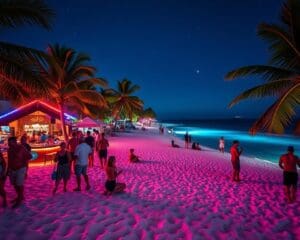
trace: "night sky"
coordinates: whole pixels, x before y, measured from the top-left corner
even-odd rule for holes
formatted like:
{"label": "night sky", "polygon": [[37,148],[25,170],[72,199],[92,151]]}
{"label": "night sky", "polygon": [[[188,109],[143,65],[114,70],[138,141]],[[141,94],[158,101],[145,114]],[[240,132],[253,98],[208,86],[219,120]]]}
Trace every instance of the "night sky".
{"label": "night sky", "polygon": [[97,0],[48,0],[49,5],[55,10],[57,15],[51,32],[37,27],[24,27],[12,30],[2,29],[1,39],[40,49],[46,49],[48,43],[59,43],[89,54],[92,59],[91,63],[98,69],[98,76],[108,79],[110,87],[116,88],[116,81],[126,78],[141,86],[141,90],[136,94],[145,101],[145,107],[151,106],[157,113],[159,119],[206,118],[220,118],[233,117],[237,115],[245,117],[256,117],[264,110],[271,99],[264,101],[247,101],[239,104],[232,109],[228,109],[228,103],[240,92],[260,82],[260,79],[241,79],[230,82],[224,81],[224,74],[236,67],[253,64],[265,64],[268,58],[268,51],[266,43],[256,36],[256,28],[259,23],[264,22],[273,23],[278,21],[282,0],[212,0],[208,1],[196,0]]}

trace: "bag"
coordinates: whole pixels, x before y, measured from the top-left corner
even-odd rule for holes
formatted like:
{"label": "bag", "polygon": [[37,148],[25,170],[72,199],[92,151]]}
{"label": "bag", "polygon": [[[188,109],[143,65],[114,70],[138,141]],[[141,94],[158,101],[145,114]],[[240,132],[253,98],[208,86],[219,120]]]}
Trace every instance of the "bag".
{"label": "bag", "polygon": [[58,179],[57,178],[57,172],[58,171],[54,170],[51,175],[51,179],[54,180]]}
{"label": "bag", "polygon": [[55,164],[52,172],[51,177],[52,180],[56,180],[57,178],[57,164]]}

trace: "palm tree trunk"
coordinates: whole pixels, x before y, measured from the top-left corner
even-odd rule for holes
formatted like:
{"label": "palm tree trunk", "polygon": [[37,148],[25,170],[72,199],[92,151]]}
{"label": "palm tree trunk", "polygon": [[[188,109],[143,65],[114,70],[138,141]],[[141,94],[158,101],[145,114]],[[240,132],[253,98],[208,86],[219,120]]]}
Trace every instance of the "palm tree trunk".
{"label": "palm tree trunk", "polygon": [[67,141],[68,143],[68,134],[67,134],[65,121],[64,114],[63,104],[61,102],[59,105],[60,109],[60,114],[61,126],[62,132],[66,143]]}

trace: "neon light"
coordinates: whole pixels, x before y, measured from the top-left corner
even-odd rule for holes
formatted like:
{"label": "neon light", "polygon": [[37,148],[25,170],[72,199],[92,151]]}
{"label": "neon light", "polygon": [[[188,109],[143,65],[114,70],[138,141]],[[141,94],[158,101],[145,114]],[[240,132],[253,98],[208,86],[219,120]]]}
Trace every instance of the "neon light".
{"label": "neon light", "polygon": [[50,147],[46,147],[38,148],[33,147],[32,150],[33,151],[37,152],[38,153],[48,153],[57,152],[60,148],[60,146],[54,146]]}
{"label": "neon light", "polygon": [[[52,109],[52,110],[58,112],[56,113],[60,113],[60,110],[59,110],[48,104],[38,100],[35,100],[31,102],[16,109],[8,113],[1,115],[0,118],[1,119],[14,114],[15,113],[22,110],[23,109],[27,107],[29,107],[33,105],[38,103],[45,106],[46,107]],[[78,119],[66,113],[64,113],[65,117],[67,117],[67,119],[70,119],[74,121]]]}

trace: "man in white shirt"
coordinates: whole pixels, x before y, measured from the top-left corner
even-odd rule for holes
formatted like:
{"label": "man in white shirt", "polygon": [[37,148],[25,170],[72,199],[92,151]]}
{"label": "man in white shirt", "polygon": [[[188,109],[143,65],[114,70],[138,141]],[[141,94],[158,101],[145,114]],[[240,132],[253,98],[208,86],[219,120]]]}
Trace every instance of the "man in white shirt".
{"label": "man in white shirt", "polygon": [[89,190],[91,187],[89,183],[88,175],[87,174],[87,170],[89,155],[93,153],[92,148],[86,143],[84,138],[80,138],[79,141],[79,145],[76,147],[75,152],[74,154],[76,159],[75,162],[75,172],[77,183],[77,188],[74,189],[74,191],[81,191],[81,175],[83,175],[86,183],[86,190]]}

